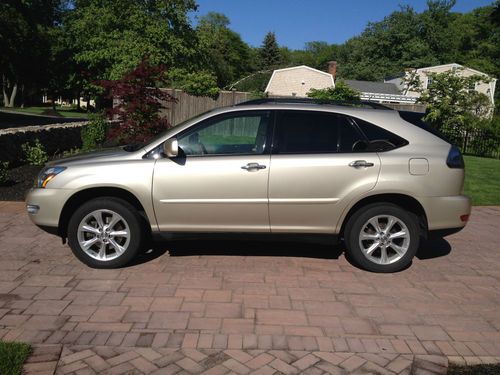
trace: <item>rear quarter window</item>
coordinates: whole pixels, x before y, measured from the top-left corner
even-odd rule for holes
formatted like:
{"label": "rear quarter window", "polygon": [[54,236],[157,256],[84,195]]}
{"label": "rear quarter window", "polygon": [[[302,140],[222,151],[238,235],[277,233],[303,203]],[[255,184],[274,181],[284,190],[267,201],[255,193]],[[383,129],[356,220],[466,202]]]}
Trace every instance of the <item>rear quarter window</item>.
{"label": "rear quarter window", "polygon": [[366,151],[376,151],[378,152],[387,151],[407,145],[408,141],[401,137],[378,126],[368,122],[357,118],[353,118],[353,120],[367,139],[369,143]]}
{"label": "rear quarter window", "polygon": [[402,119],[422,129],[451,144],[450,140],[444,135],[439,131],[423,120],[424,115],[426,114],[422,113],[406,111],[399,111],[399,114]]}

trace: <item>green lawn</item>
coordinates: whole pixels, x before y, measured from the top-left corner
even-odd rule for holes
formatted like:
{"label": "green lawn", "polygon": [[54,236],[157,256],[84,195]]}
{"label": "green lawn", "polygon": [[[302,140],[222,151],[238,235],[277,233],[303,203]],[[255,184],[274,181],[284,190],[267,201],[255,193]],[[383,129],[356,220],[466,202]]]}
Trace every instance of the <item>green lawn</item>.
{"label": "green lawn", "polygon": [[0,374],[18,375],[22,374],[23,364],[30,354],[31,348],[29,344],[14,342],[0,342]]}
{"label": "green lawn", "polygon": [[87,118],[87,113],[83,112],[79,112],[72,108],[66,107],[56,106],[56,113],[53,113],[51,106],[31,106],[33,107],[16,108],[12,108],[6,109],[13,112],[27,113],[29,114],[57,116],[66,117],[83,118]]}
{"label": "green lawn", "polygon": [[464,156],[466,176],[465,181],[465,194],[472,197],[473,205],[500,205],[500,160],[487,158],[468,156]]}

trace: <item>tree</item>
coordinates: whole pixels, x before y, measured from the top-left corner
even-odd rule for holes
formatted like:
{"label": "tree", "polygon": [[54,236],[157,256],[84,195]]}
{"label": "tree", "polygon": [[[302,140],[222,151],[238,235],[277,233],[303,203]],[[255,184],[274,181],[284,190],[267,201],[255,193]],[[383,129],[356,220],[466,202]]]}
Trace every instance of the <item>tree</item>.
{"label": "tree", "polygon": [[338,57],[339,64],[338,73],[340,77],[347,78],[369,80],[381,80],[385,77],[398,74],[407,68],[435,65],[440,62],[426,40],[422,36],[421,16],[411,6],[406,6],[386,17],[380,22],[369,23],[367,27],[360,35],[349,40],[339,48]]}
{"label": "tree", "polygon": [[422,93],[418,101],[427,105],[426,112],[424,119],[438,129],[449,131],[457,130],[461,131],[469,129],[474,127],[479,119],[483,118],[491,114],[492,109],[490,100],[485,94],[477,92],[474,88],[478,83],[485,82],[485,83],[490,81],[483,76],[478,75],[466,76],[462,76],[460,69],[444,71],[443,73],[429,73],[428,75],[431,81],[427,88],[423,90],[420,80],[414,82],[410,90]]}
{"label": "tree", "polygon": [[424,40],[436,57],[441,62],[445,62],[455,61],[457,56],[457,47],[456,43],[457,39],[451,24],[458,16],[456,13],[452,13],[451,10],[456,4],[456,0],[427,0],[427,9],[418,17],[419,25],[421,29],[421,39]]}
{"label": "tree", "polygon": [[146,55],[152,65],[164,64],[170,67],[179,66],[186,66],[192,63],[192,57],[195,51],[191,42],[195,37],[187,13],[198,8],[193,0],[146,0],[142,1],[128,0],[75,0],[73,9],[66,22],[66,30],[70,37],[74,50],[75,61],[86,68],[87,81],[117,79],[134,69]]}
{"label": "tree", "polygon": [[500,27],[500,0],[496,0],[490,17],[491,19],[491,21],[495,26]]}
{"label": "tree", "polygon": [[291,65],[306,65],[321,70],[325,70],[327,66],[328,61],[334,60],[337,58],[339,51],[339,46],[334,44],[329,44],[323,41],[314,41],[310,42],[307,42],[303,50],[291,51],[290,54]]}
{"label": "tree", "polygon": [[265,37],[262,45],[259,51],[260,63],[260,70],[273,69],[277,67],[280,63],[280,50],[274,32],[268,32]]}
{"label": "tree", "polygon": [[23,98],[26,91],[33,87],[39,87],[44,84],[44,80],[48,75],[48,70],[50,54],[50,42],[49,34],[51,29],[58,28],[67,5],[65,0],[35,0],[27,1],[5,0],[0,5],[0,78],[2,82],[2,90],[4,106],[10,107],[14,106],[17,95],[20,91]]}
{"label": "tree", "polygon": [[230,21],[224,14],[210,12],[201,18],[196,29],[198,40],[198,54],[200,63],[195,66],[197,70],[207,71],[212,71],[215,75],[217,79],[217,85],[222,88],[253,70],[250,47],[241,39],[240,35],[228,28]]}
{"label": "tree", "polygon": [[[397,75],[409,68],[417,68],[454,62],[476,69],[496,77],[500,77],[500,53],[499,0],[493,5],[478,8],[465,14],[453,12],[454,0],[429,0],[425,11],[418,13],[410,6],[404,6],[377,22],[370,23],[361,34],[352,38],[338,47],[336,59],[339,63],[338,75],[343,78],[371,80],[381,80],[388,76]],[[497,89],[497,97],[500,90]]]}
{"label": "tree", "polygon": [[167,76],[167,85],[182,90],[187,93],[194,96],[203,96],[215,99],[219,96],[220,90],[217,86],[217,77],[212,72],[204,70],[193,72],[188,72],[187,70],[180,68],[173,68],[168,71]]}
{"label": "tree", "polygon": [[170,102],[175,102],[174,98],[158,87],[164,84],[166,75],[165,67],[151,65],[149,61],[144,58],[138,66],[117,80],[104,80],[99,83],[107,93],[108,98],[118,101],[118,105],[108,112],[111,117],[119,121],[119,125],[111,131],[112,135],[116,136],[120,142],[145,142],[161,131],[169,127],[168,121],[164,118],[160,118],[160,109]]}
{"label": "tree", "polygon": [[360,100],[360,93],[357,91],[351,88],[343,81],[339,80],[334,87],[323,89],[311,89],[307,94],[308,97],[320,100],[348,101],[355,101]]}

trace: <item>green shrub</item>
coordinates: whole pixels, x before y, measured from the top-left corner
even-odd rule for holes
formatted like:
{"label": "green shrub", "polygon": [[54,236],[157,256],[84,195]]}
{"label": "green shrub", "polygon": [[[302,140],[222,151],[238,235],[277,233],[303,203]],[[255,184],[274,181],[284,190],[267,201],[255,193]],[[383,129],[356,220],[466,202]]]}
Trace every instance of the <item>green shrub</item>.
{"label": "green shrub", "polygon": [[4,184],[8,181],[9,177],[9,174],[8,169],[9,163],[7,162],[0,162],[0,185],[3,184]]}
{"label": "green shrub", "polygon": [[90,151],[98,148],[102,146],[103,142],[105,141],[108,124],[105,117],[103,113],[98,113],[94,114],[89,114],[89,123],[81,129],[82,151]]}
{"label": "green shrub", "polygon": [[43,146],[40,142],[39,139],[35,139],[34,143],[32,145],[28,142],[21,145],[24,155],[25,160],[31,165],[37,166],[41,166],[45,164],[48,160],[48,156]]}
{"label": "green shrub", "polygon": [[191,73],[184,69],[174,68],[169,71],[167,75],[170,85],[175,88],[184,90],[188,94],[195,96],[209,97],[215,100],[219,96],[220,90],[217,86],[217,78],[212,72],[206,71],[200,71]]}
{"label": "green shrub", "polygon": [[311,89],[307,94],[308,97],[319,100],[347,101],[355,101],[360,100],[360,93],[349,86],[344,82],[339,80],[336,84],[335,87],[331,87],[323,89]]}

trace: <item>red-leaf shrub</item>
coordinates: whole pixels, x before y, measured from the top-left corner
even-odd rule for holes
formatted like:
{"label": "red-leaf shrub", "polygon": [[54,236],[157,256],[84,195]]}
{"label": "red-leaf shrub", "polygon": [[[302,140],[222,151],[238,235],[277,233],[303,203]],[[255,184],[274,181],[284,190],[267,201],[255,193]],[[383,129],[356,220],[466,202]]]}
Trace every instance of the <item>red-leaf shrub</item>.
{"label": "red-leaf shrub", "polygon": [[113,108],[108,111],[108,115],[119,123],[110,130],[110,136],[118,139],[119,142],[130,143],[147,141],[160,132],[170,127],[168,120],[160,117],[160,109],[168,103],[175,103],[176,99],[158,87],[165,84],[165,66],[151,66],[146,58],[141,63],[133,70],[127,73],[121,79],[100,81],[100,85],[106,90],[108,98],[114,101]]}

